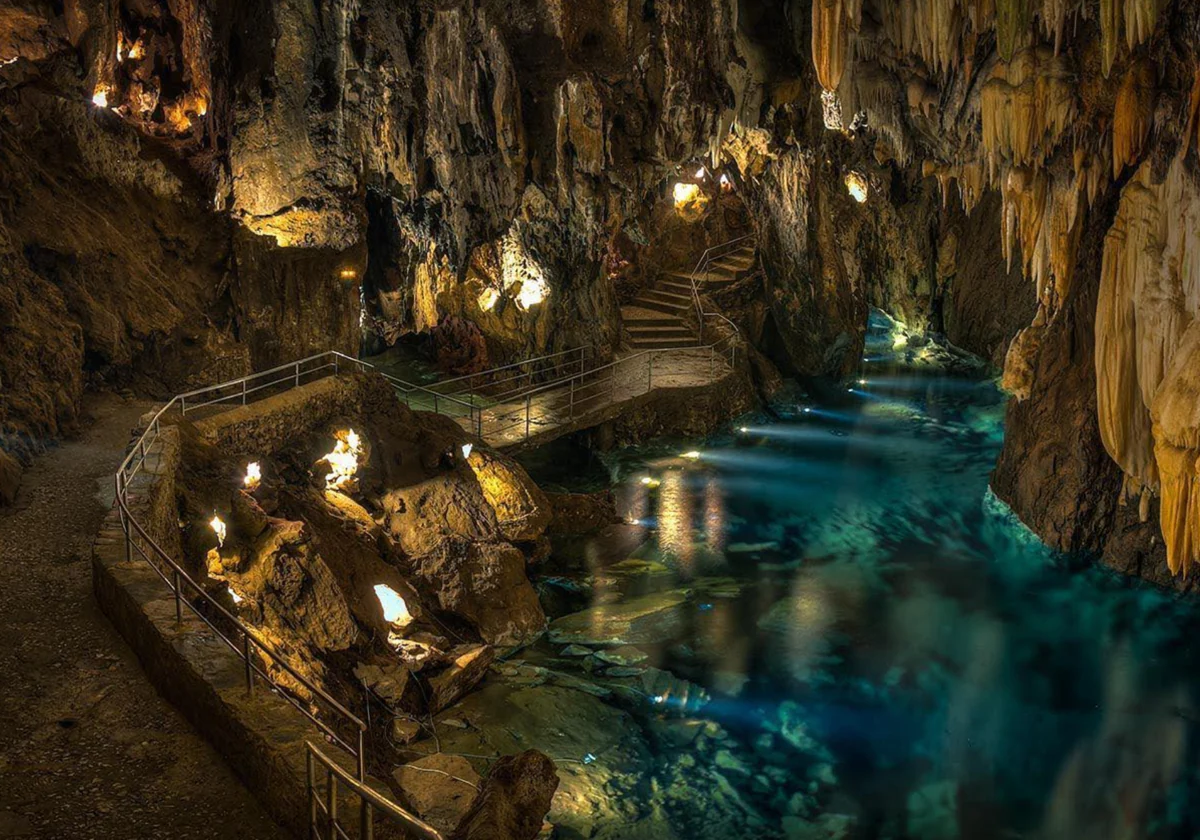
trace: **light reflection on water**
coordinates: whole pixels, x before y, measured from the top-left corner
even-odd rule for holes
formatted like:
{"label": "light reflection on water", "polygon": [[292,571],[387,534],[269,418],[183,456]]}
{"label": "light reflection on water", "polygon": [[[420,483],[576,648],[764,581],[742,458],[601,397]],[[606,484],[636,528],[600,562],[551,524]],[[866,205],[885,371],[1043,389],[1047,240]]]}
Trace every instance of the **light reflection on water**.
{"label": "light reflection on water", "polygon": [[[987,479],[1001,444],[1003,401],[991,382],[909,371],[893,368],[869,398],[846,392],[834,406],[792,401],[785,417],[740,420],[749,430],[706,441],[678,441],[622,451],[605,460],[624,514],[654,526],[636,557],[665,565],[665,574],[602,584],[605,601],[687,587],[689,620],[646,647],[654,663],[709,689],[713,700],[700,712],[750,743],[764,732],[777,732],[785,708],[798,708],[813,738],[833,754],[814,797],[817,812],[852,814],[850,837],[995,838],[1189,838],[1200,836],[1196,690],[1200,677],[1195,606],[1099,570],[1073,571],[1024,531],[987,491]],[[787,815],[777,796],[747,787],[743,794],[773,820]],[[659,458],[696,447],[703,455],[694,465],[654,469]],[[543,464],[531,463],[536,478],[555,478]],[[640,482],[647,473],[660,481],[656,488]],[[755,836],[782,835],[780,824]]]}

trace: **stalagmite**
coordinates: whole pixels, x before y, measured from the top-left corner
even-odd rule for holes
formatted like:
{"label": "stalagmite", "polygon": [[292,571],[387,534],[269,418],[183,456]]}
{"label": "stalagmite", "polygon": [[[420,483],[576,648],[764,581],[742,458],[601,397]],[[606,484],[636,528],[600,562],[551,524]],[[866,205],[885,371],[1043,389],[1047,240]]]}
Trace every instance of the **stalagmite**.
{"label": "stalagmite", "polygon": [[1114,109],[1112,137],[1112,173],[1115,180],[1127,165],[1135,163],[1141,155],[1152,121],[1155,103],[1155,74],[1153,64],[1144,59],[1133,64],[1128,70],[1117,95]]}

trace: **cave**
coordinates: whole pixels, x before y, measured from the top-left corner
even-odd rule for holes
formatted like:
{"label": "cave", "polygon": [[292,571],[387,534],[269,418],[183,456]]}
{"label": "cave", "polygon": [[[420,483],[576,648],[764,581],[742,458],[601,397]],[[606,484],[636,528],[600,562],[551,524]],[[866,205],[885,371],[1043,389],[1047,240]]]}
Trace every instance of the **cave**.
{"label": "cave", "polygon": [[1192,840],[1200,835],[1200,567],[1200,3],[1169,0],[0,0],[0,673],[0,837],[421,838],[428,840],[1075,840]]}

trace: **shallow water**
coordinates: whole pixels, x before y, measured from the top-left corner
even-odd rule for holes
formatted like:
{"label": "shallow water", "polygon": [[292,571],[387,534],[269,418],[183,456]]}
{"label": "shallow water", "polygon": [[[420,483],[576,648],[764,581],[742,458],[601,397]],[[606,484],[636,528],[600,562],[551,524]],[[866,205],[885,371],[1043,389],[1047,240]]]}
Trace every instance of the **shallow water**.
{"label": "shallow water", "polygon": [[[649,785],[625,792],[658,821],[649,833],[600,825],[604,836],[987,838],[1190,838],[1200,835],[1196,734],[1200,658],[1195,605],[1097,569],[1079,569],[1046,549],[988,492],[987,481],[1001,445],[1004,399],[990,379],[942,373],[919,362],[924,353],[894,352],[888,323],[875,319],[863,369],[866,383],[820,402],[793,392],[774,405],[774,414],[741,419],[744,428],[704,441],[676,441],[623,450],[600,458],[559,446],[524,458],[535,479],[569,490],[612,486],[631,527],[567,548],[538,583],[551,617],[579,614],[527,656],[561,664],[565,647],[624,608],[651,609],[628,629],[644,661],[612,665],[591,657],[572,659],[597,684],[614,686],[642,729],[651,758],[635,770]],[[711,724],[696,741],[663,736],[695,721]],[[655,668],[679,678],[669,685]]]}

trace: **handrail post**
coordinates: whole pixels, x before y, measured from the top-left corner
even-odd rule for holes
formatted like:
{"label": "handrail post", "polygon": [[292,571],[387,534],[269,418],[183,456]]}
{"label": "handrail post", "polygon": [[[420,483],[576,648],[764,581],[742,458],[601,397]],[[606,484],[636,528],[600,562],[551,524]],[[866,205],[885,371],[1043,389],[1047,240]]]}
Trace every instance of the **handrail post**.
{"label": "handrail post", "polygon": [[295,373],[295,387],[298,387],[300,384],[300,364],[297,360],[294,367]]}
{"label": "handrail post", "polygon": [[182,625],[182,608],[180,586],[180,578],[178,569],[173,569],[173,584],[175,605],[176,621],[177,625]]}
{"label": "handrail post", "polygon": [[337,836],[337,775],[327,768],[326,810],[327,812],[329,835],[330,840],[336,840]]}
{"label": "handrail post", "polygon": [[574,416],[574,405],[575,377],[570,380],[569,409],[569,416],[572,420]]}
{"label": "handrail post", "polygon": [[439,413],[438,406],[438,393],[433,391],[434,397],[434,412],[435,414]]}
{"label": "handrail post", "polygon": [[357,760],[357,771],[359,781],[365,781],[366,777],[366,772],[365,768],[366,764],[364,744],[364,730],[361,726],[358,731]]}
{"label": "handrail post", "polygon": [[242,387],[241,400],[243,406],[247,405],[247,379],[243,378],[241,383]]}
{"label": "handrail post", "polygon": [[339,362],[340,364],[340,354],[334,352],[333,358],[334,362],[335,376],[340,372]]}
{"label": "handrail post", "polygon": [[245,662],[245,674],[248,695],[253,693],[253,667],[251,657],[251,638],[248,631],[243,631],[243,655]]}
{"label": "handrail post", "polygon": [[654,357],[654,352],[651,351],[648,358],[648,364],[647,371],[648,369],[647,382],[647,392],[649,392],[652,388],[653,367]]}
{"label": "handrail post", "polygon": [[318,816],[313,757],[312,746],[306,743],[306,779],[309,810],[309,837],[311,838],[318,828]]}

